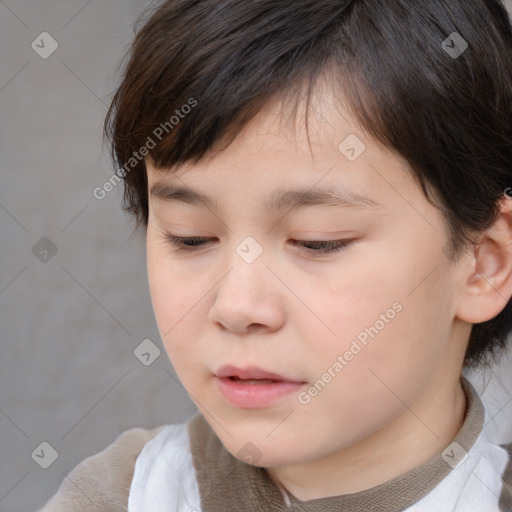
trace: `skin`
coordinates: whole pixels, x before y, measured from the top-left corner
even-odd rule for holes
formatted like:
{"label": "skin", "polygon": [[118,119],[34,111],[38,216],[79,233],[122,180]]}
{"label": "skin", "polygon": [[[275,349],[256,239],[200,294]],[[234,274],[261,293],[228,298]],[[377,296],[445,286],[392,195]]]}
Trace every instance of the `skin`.
{"label": "skin", "polygon": [[[512,294],[510,200],[504,200],[501,216],[483,239],[478,251],[469,251],[454,265],[446,255],[447,233],[441,213],[430,205],[411,176],[407,161],[368,136],[327,91],[314,95],[310,119],[310,148],[301,115],[296,125],[284,122],[279,101],[269,103],[226,149],[213,151],[198,164],[187,164],[178,170],[156,169],[147,158],[148,190],[158,181],[187,186],[213,198],[217,209],[150,198],[147,244],[148,279],[155,316],[165,349],[185,389],[228,451],[234,455],[250,441],[262,453],[255,465],[266,468],[270,476],[301,501],[361,491],[382,483],[428,461],[451,443],[463,422],[467,402],[459,379],[472,323],[485,321],[499,314]],[[350,346],[353,340],[398,301],[403,309],[307,404],[300,403],[295,392],[266,408],[253,410],[232,407],[220,394],[214,373],[221,364],[252,364],[306,383],[302,390],[308,390]],[[266,212],[262,202],[274,190],[295,188],[299,185],[315,189],[330,185],[364,193],[382,204],[380,208],[345,209],[334,206],[311,206],[294,211]],[[293,245],[291,240],[332,240],[357,239],[350,247],[324,256]],[[164,231],[179,236],[212,238],[211,242],[192,251],[180,251],[165,240]],[[249,235],[263,247],[263,253],[250,265],[237,254],[236,247]],[[356,134],[367,147],[352,163],[337,148],[349,134]]]}

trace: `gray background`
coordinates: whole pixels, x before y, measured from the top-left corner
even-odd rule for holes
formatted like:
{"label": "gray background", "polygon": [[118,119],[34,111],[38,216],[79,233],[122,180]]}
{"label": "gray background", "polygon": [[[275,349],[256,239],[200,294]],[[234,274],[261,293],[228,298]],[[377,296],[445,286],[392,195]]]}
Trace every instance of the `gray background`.
{"label": "gray background", "polygon": [[[148,2],[132,0],[50,0],[44,1],[0,0],[0,231],[2,251],[0,277],[0,324],[2,331],[0,367],[0,512],[30,511],[40,507],[54,494],[67,473],[86,457],[102,450],[124,430],[138,426],[148,428],[186,420],[197,410],[180,385],[163,349],[152,311],[146,276],[144,238],[133,232],[133,222],[120,211],[121,185],[98,202],[91,192],[113,174],[106,151],[102,145],[101,127],[116,81],[116,66],[133,37],[133,23]],[[512,441],[512,364],[510,355],[497,370],[501,378],[492,377],[482,397],[494,419],[487,425],[497,442]],[[144,339],[151,339],[162,353],[149,367],[142,364],[132,353]],[[58,49],[45,60],[32,49],[30,44],[45,30],[58,42]],[[42,469],[30,455],[45,440],[58,452],[58,459],[47,469]],[[485,387],[481,374],[470,377],[480,391]],[[58,251],[44,255],[49,243],[39,241],[46,236]],[[37,258],[32,249],[38,242],[39,253]]]}

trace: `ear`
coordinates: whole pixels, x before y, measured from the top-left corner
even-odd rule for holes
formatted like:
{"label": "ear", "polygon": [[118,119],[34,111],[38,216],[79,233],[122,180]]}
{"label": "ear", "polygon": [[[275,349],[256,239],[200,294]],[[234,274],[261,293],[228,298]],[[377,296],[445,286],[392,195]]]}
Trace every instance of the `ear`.
{"label": "ear", "polygon": [[[491,227],[484,232],[477,246],[469,259],[470,264],[465,263],[462,273],[461,291],[456,312],[457,317],[469,323],[479,323],[487,321],[498,315],[506,306],[512,295],[512,198],[505,194],[500,201],[500,213]],[[464,259],[467,263],[468,258],[462,258],[461,263]]]}

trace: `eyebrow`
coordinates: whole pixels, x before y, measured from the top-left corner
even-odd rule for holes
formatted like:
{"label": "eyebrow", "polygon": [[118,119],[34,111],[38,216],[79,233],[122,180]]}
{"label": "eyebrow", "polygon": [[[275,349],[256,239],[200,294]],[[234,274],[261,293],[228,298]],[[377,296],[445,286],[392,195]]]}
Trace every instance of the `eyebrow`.
{"label": "eyebrow", "polygon": [[[267,211],[278,211],[287,208],[291,210],[311,206],[334,206],[349,209],[355,208],[359,209],[380,208],[384,206],[367,195],[348,190],[338,191],[334,187],[322,189],[314,189],[278,190],[264,201],[264,206]],[[160,182],[156,182],[151,188],[149,197],[166,202],[179,201],[189,204],[203,206],[215,210],[218,203],[207,196],[191,188]]]}

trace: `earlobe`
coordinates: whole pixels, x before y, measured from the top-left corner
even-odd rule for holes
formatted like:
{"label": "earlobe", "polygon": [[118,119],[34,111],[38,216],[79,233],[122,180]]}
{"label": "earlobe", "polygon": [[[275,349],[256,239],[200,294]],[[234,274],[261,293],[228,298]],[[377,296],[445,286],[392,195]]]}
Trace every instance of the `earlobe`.
{"label": "earlobe", "polygon": [[463,288],[457,310],[457,317],[470,323],[481,323],[492,319],[502,311],[509,301],[512,295],[512,199],[505,195],[500,204],[500,213],[493,224],[482,236],[480,241],[474,251],[472,261],[473,263],[463,277]]}

